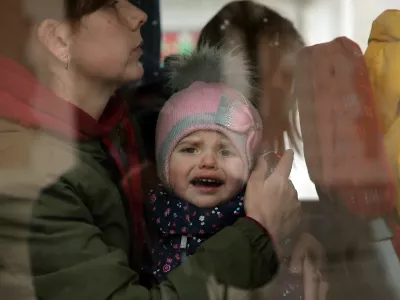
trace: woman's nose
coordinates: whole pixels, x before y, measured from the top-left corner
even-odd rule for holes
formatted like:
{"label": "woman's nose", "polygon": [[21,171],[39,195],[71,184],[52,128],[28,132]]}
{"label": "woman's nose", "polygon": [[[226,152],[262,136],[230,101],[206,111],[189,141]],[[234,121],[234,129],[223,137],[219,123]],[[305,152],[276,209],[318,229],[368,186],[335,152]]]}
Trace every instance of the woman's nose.
{"label": "woman's nose", "polygon": [[131,9],[130,9],[127,17],[128,19],[129,25],[132,30],[132,31],[136,31],[140,29],[145,22],[146,24],[147,18],[147,14],[143,11],[137,7],[133,5],[131,5]]}
{"label": "woman's nose", "polygon": [[201,158],[200,164],[200,168],[205,169],[215,169],[217,166],[217,160],[214,153],[205,153]]}

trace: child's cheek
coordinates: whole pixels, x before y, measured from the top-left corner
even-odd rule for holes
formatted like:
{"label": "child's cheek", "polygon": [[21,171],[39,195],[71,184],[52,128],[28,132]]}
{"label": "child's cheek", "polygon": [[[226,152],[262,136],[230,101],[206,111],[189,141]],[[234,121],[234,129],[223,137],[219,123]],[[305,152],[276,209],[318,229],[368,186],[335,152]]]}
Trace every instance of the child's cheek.
{"label": "child's cheek", "polygon": [[226,162],[226,172],[229,177],[237,183],[243,183],[248,180],[247,179],[246,177],[245,179],[246,173],[244,169],[244,165],[242,161],[239,157],[235,157],[233,158],[232,158]]}

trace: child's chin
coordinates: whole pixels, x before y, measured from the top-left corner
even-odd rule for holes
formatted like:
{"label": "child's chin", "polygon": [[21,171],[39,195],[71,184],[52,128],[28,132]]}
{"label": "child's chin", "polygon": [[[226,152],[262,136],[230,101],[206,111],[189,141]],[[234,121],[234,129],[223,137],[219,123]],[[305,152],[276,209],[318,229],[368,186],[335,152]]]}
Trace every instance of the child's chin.
{"label": "child's chin", "polygon": [[202,208],[212,208],[217,206],[223,203],[228,201],[230,199],[222,199],[219,197],[206,196],[202,196],[200,197],[196,197],[196,199],[188,199],[187,201],[197,207]]}

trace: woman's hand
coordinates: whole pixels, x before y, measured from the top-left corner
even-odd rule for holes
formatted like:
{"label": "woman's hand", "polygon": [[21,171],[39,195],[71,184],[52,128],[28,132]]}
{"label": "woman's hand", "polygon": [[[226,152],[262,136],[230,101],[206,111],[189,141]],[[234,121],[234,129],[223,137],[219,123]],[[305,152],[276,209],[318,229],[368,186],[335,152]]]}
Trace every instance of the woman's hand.
{"label": "woman's hand", "polygon": [[290,263],[290,269],[292,273],[299,274],[303,274],[304,292],[304,300],[325,300],[328,289],[328,284],[324,277],[321,274],[321,270],[325,263],[325,252],[321,244],[311,235],[307,233],[303,233],[300,237],[293,251]]}
{"label": "woman's hand", "polygon": [[247,185],[245,197],[245,209],[247,216],[252,218],[262,224],[275,239],[290,232],[299,224],[301,208],[300,203],[297,199],[297,193],[289,179],[290,174],[293,162],[293,150],[287,150],[277,165],[273,173],[268,178],[268,166],[266,160],[262,157],[260,157],[255,168],[250,177]]}

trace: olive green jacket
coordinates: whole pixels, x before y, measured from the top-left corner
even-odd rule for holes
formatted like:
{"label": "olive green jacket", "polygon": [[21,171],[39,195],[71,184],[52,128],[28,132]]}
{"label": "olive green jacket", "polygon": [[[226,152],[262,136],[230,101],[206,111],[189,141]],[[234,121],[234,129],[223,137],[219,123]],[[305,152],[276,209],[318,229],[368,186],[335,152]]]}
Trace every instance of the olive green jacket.
{"label": "olive green jacket", "polygon": [[132,248],[135,244],[132,240],[132,221],[127,209],[127,202],[118,185],[119,178],[114,165],[99,140],[73,143],[43,132],[0,119],[0,298],[6,300],[34,299],[53,300],[105,300],[188,299],[192,300],[221,299],[228,288],[251,289],[262,285],[272,278],[277,269],[278,263],[271,240],[258,225],[248,219],[240,219],[232,226],[226,228],[207,241],[183,264],[168,275],[168,280],[150,289],[140,286],[138,270],[132,268]]}

